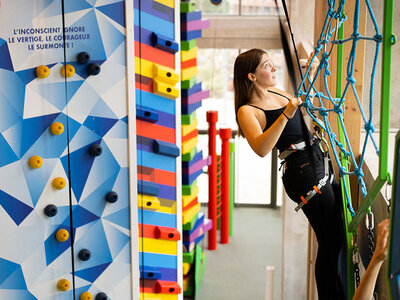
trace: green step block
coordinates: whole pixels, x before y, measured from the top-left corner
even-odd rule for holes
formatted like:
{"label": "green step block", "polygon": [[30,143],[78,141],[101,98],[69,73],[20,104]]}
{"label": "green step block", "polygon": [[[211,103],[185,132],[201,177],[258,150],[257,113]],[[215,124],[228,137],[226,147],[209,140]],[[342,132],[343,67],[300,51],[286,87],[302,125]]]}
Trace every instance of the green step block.
{"label": "green step block", "polygon": [[180,4],[180,12],[183,13],[187,13],[195,11],[196,9],[195,3],[191,2],[183,2],[181,3]]}
{"label": "green step block", "polygon": [[192,39],[192,40],[185,41],[181,41],[181,50],[186,51],[190,50],[195,47],[197,46],[197,42],[196,39]]}
{"label": "green step block", "polygon": [[189,89],[195,85],[196,83],[196,78],[195,76],[187,80],[181,81],[181,89]]}
{"label": "green step block", "polygon": [[196,111],[193,112],[189,115],[181,115],[181,124],[184,125],[190,125],[196,117]]}
{"label": "green step block", "polygon": [[182,195],[187,196],[193,194],[195,188],[197,184],[197,180],[196,180],[190,185],[182,185]]}
{"label": "green step block", "polygon": [[195,253],[195,249],[194,249],[190,252],[183,252],[183,261],[184,263],[188,263],[193,264],[194,260]]}
{"label": "green step block", "polygon": [[183,161],[187,162],[192,160],[197,153],[197,147],[194,147],[191,151],[183,155],[182,156],[182,161]]}

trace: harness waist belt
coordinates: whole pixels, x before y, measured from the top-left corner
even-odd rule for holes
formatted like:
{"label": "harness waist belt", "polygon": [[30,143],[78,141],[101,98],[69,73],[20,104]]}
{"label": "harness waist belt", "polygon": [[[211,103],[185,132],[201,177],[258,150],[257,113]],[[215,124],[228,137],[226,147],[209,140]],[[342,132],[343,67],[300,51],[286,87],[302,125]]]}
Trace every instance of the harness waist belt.
{"label": "harness waist belt", "polygon": [[300,142],[295,144],[293,144],[288,148],[282,152],[278,155],[279,159],[283,160],[289,156],[289,155],[298,150],[303,150],[306,148],[306,144],[305,141]]}

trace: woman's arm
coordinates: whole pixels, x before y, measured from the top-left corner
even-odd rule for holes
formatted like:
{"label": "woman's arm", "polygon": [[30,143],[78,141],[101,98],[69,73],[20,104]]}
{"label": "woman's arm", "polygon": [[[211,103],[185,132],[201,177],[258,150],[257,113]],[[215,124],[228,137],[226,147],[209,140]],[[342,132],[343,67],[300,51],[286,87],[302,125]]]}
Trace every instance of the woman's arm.
{"label": "woman's arm", "polygon": [[302,102],[300,98],[293,98],[288,104],[283,114],[281,114],[278,118],[267,131],[263,132],[259,122],[254,114],[252,109],[247,106],[242,106],[239,110],[237,115],[239,124],[249,144],[255,153],[262,157],[268,154],[273,148],[276,144],[282,132],[285,127],[288,120],[285,116],[285,114],[288,118],[292,118],[301,102]]}
{"label": "woman's arm", "polygon": [[389,219],[387,219],[378,224],[378,232],[377,243],[374,254],[371,260],[356,292],[352,300],[368,300],[372,299],[376,281],[380,269],[383,262],[387,256],[388,241],[389,225]]}

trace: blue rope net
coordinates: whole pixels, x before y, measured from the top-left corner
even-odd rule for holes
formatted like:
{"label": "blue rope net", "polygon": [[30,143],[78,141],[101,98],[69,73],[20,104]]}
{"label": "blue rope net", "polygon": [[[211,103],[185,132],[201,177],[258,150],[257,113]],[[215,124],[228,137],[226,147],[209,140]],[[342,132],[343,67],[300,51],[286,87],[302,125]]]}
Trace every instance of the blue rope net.
{"label": "blue rope net", "polygon": [[[321,127],[327,134],[336,161],[339,167],[339,176],[353,175],[357,176],[361,191],[364,197],[367,195],[367,191],[363,176],[362,168],[368,140],[371,140],[376,150],[377,155],[379,155],[379,149],[377,144],[372,135],[375,129],[372,123],[374,81],[379,51],[382,40],[382,36],[380,32],[372,9],[368,0],[365,0],[367,7],[375,29],[375,35],[369,37],[361,35],[358,30],[359,26],[359,16],[360,0],[356,0],[354,13],[353,32],[350,37],[342,39],[336,37],[338,30],[347,19],[342,12],[345,2],[345,0],[338,2],[334,0],[328,0],[328,9],[320,37],[314,50],[314,54],[308,68],[297,92],[297,96],[306,95],[306,100],[302,105],[305,107],[307,112],[315,122],[319,123]],[[357,45],[360,40],[364,40],[376,43],[375,55],[372,68],[369,95],[369,111],[367,115],[363,109],[355,86],[356,82],[354,75],[354,67]],[[359,164],[357,163],[353,152],[350,143],[344,123],[344,113],[343,108],[345,104],[347,94],[351,89],[357,101],[364,125],[366,133]],[[330,55],[334,46],[346,43],[352,43],[351,51],[347,65],[347,70],[346,83],[340,98],[333,98],[328,86],[328,78],[331,74],[329,67],[329,63]],[[345,146],[340,142],[334,133],[328,119],[329,113],[336,113],[344,134],[345,140]],[[313,80],[308,76],[311,64],[320,53],[322,53],[322,57]],[[353,217],[355,214],[351,204],[348,187],[344,183],[344,188],[347,201],[347,207]],[[318,76],[323,76],[325,93],[318,91],[315,87],[315,83]],[[348,170],[348,166],[343,166],[339,155],[340,151],[350,162],[352,171]],[[311,98],[318,99],[317,104],[311,102]],[[317,120],[318,113],[323,122]],[[309,87],[304,84],[307,79]],[[329,108],[326,107],[329,102]]]}

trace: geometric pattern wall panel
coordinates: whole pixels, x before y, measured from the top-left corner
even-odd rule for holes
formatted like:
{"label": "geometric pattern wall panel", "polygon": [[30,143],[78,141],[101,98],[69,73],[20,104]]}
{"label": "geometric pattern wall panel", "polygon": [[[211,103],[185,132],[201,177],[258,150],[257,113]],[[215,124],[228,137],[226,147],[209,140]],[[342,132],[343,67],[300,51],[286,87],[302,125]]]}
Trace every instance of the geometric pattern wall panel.
{"label": "geometric pattern wall panel", "polygon": [[[1,1],[0,12],[0,220],[2,245],[0,249],[0,299],[74,299],[106,296],[110,299],[129,299],[133,297],[133,283],[137,275],[133,273],[132,261],[131,236],[137,224],[130,224],[130,180],[128,140],[128,123],[125,0],[92,1],[28,0],[14,1]],[[132,199],[136,210],[137,199]]]}
{"label": "geometric pattern wall panel", "polygon": [[128,128],[127,120],[125,11],[125,0],[101,1],[65,1],[65,26],[68,30],[66,37],[66,48],[66,89],[68,104],[65,111],[74,124],[74,128],[69,128],[70,135],[69,150],[61,159],[69,164],[71,180],[71,202],[72,226],[74,230],[75,238],[73,247],[75,284],[75,296],[77,300],[83,292],[89,292],[95,297],[100,291],[112,299],[131,299],[131,250],[130,242],[131,230],[129,214]]}
{"label": "geometric pattern wall panel", "polygon": [[[0,13],[0,225],[0,299],[72,299],[73,289],[70,213],[68,181],[69,168],[63,164],[61,157],[67,151],[68,143],[66,124],[71,123],[71,134],[76,133],[76,123],[69,119],[64,110],[68,99],[65,90],[65,81],[60,72],[64,60],[63,43],[55,40],[61,36],[62,20],[62,10],[61,1],[36,0],[10,1],[1,2]],[[57,287],[59,282],[62,289],[69,289],[61,292]],[[58,232],[60,241],[55,239]]]}
{"label": "geometric pattern wall panel", "polygon": [[176,40],[176,31],[180,27],[174,23],[178,20],[179,8],[175,9],[175,1],[137,0],[134,3],[135,19],[135,67],[137,124],[137,164],[139,197],[138,201],[139,227],[139,260],[141,273],[140,288],[142,299],[182,299],[181,276],[181,261],[179,253],[181,247],[180,220],[181,216],[177,209],[181,206],[181,200],[177,196],[180,183],[177,175],[181,173],[178,162],[181,153],[177,137],[180,132],[180,113],[176,111],[180,104],[179,89],[179,45]]}

